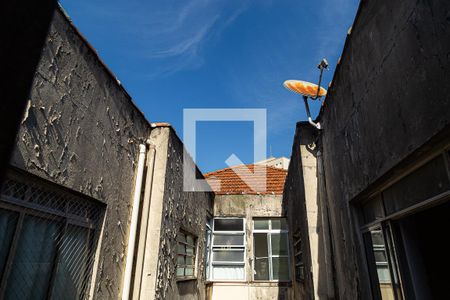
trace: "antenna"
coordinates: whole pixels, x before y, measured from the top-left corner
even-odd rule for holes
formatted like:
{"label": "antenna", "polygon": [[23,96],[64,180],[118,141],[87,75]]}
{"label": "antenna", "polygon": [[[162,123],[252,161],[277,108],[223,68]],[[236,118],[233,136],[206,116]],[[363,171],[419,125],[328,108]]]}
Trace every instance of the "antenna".
{"label": "antenna", "polygon": [[306,81],[296,80],[287,80],[283,83],[284,87],[291,91],[299,94],[303,96],[306,111],[309,123],[315,127],[320,130],[321,128],[320,123],[313,122],[310,111],[309,107],[308,98],[312,100],[316,100],[321,97],[326,96],[327,92],[324,88],[320,86],[322,80],[323,70],[328,69],[328,63],[326,59],[322,59],[317,68],[320,70],[319,80],[317,85]]}

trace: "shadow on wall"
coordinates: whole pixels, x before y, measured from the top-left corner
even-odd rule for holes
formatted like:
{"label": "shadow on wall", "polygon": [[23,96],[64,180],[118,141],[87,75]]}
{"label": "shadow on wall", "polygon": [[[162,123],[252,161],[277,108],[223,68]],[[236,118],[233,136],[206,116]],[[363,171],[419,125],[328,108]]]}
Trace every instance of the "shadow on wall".
{"label": "shadow on wall", "polygon": [[[329,299],[334,299],[333,270],[330,257],[331,249],[329,234],[326,189],[322,168],[320,146],[320,137],[317,130],[306,122],[299,122],[296,128],[291,157],[283,195],[283,213],[287,216],[290,235],[291,264],[294,299],[313,299],[317,297]],[[278,298],[282,300],[282,295]]]}

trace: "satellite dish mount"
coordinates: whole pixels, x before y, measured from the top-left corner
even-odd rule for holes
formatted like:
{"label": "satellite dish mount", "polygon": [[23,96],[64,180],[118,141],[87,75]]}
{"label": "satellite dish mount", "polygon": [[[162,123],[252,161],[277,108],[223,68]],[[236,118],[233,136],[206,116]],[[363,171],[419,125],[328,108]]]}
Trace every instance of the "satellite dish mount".
{"label": "satellite dish mount", "polygon": [[328,63],[326,59],[322,59],[317,68],[320,70],[319,80],[317,85],[309,82],[297,80],[287,80],[284,82],[284,86],[291,91],[300,94],[303,98],[308,119],[308,122],[315,127],[320,130],[321,126],[319,122],[315,123],[312,119],[309,106],[308,99],[309,98],[312,100],[316,100],[326,95],[327,91],[322,87],[320,86],[322,79],[323,71],[328,68]]}

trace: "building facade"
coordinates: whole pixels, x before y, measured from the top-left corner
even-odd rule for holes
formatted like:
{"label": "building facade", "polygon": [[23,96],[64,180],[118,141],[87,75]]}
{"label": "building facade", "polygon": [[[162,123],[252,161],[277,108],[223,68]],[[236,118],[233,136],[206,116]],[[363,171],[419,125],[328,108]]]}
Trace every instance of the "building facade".
{"label": "building facade", "polygon": [[285,157],[277,157],[279,158],[274,157],[270,157],[266,159],[261,161],[255,162],[255,164],[260,165],[264,165],[287,170],[289,165],[289,159]]}
{"label": "building facade", "polygon": [[305,280],[297,291],[309,299],[445,299],[448,294],[445,283],[449,279],[444,271],[450,264],[447,244],[442,241],[449,226],[448,218],[449,208],[450,84],[450,28],[449,17],[450,5],[448,1],[362,1],[352,28],[349,32],[341,59],[317,121],[321,123],[322,130],[318,131],[306,123],[298,123],[284,195],[284,203],[288,208],[289,230],[298,230],[301,241],[305,244]]}
{"label": "building facade", "polygon": [[[242,168],[256,174],[254,165],[242,165],[205,174],[206,178],[215,192],[214,209],[209,225],[209,254],[207,258],[208,271],[207,276],[209,283],[209,299],[217,300],[224,299],[293,299],[291,265],[292,260],[291,237],[288,230],[286,216],[282,206],[282,193],[287,171],[279,168],[263,166],[266,176],[259,177],[249,173],[241,173]],[[248,183],[256,182],[265,182],[265,192],[255,192]],[[220,179],[220,186],[213,181]]]}

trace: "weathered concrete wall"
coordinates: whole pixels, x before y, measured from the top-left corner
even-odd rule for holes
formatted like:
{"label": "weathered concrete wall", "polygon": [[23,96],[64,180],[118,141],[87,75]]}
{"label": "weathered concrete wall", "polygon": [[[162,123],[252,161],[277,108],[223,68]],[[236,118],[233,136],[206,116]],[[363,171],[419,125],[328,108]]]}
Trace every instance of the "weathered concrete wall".
{"label": "weathered concrete wall", "polygon": [[[297,278],[297,274],[294,274],[293,292],[296,299],[313,299],[315,292],[313,276],[313,262],[311,250],[310,233],[311,230],[315,231],[318,226],[311,227],[308,221],[307,195],[307,190],[317,192],[317,184],[314,186],[307,186],[306,181],[308,175],[317,181],[316,165],[308,165],[308,163],[303,161],[302,153],[301,149],[308,145],[314,146],[317,136],[313,130],[308,130],[309,123],[305,124],[299,123],[296,128],[293,144],[291,158],[289,166],[283,194],[283,209],[287,215],[289,228],[293,241],[300,239],[301,249],[303,253],[304,273],[304,279]],[[311,149],[310,155],[315,159],[317,156],[317,149]],[[291,263],[291,268],[295,270],[295,259]],[[305,169],[310,171],[309,174],[305,174]],[[291,246],[291,254],[295,251]]]}
{"label": "weathered concrete wall", "polygon": [[246,221],[250,223],[253,217],[279,217],[283,216],[282,207],[282,195],[216,195],[214,202],[214,216],[223,216],[246,217],[250,218]]}
{"label": "weathered concrete wall", "polygon": [[370,294],[357,226],[352,215],[352,208],[348,202],[432,137],[450,126],[450,2],[446,0],[426,1],[407,0],[403,1],[365,1],[361,2],[359,13],[345,47],[340,66],[338,66],[332,86],[329,91],[320,119],[323,126],[322,136],[324,169],[335,253],[337,282],[340,299],[370,299]]}
{"label": "weathered concrete wall", "polygon": [[[205,299],[205,287],[204,264],[206,224],[208,214],[212,216],[214,194],[203,192],[183,192],[183,144],[171,128],[166,127],[153,129],[167,136],[167,144],[164,190],[161,209],[160,235],[158,240],[149,243],[146,247],[158,247],[156,252],[158,258],[155,282],[155,299]],[[177,248],[177,235],[181,229],[193,234],[197,237],[197,246],[196,279],[192,280],[177,281],[176,276]]]}
{"label": "weathered concrete wall", "polygon": [[213,282],[213,299],[232,299],[232,295],[236,295],[240,299],[277,299],[281,300],[294,299],[291,289],[290,283],[281,283],[257,282],[253,281],[253,243],[252,234],[253,230],[252,226],[254,217],[286,217],[283,210],[282,203],[282,195],[216,195],[214,202],[214,217],[241,217],[245,218],[246,241],[246,260],[245,269],[246,277],[245,282],[239,283],[227,283],[223,282],[219,283]]}
{"label": "weathered concrete wall", "polygon": [[11,161],[12,165],[69,188],[82,193],[107,204],[106,217],[96,287],[96,299],[117,299],[120,294],[126,249],[129,219],[139,141],[145,140],[149,136],[150,126],[142,115],[131,102],[129,96],[107,70],[95,53],[74,29],[61,11],[56,10],[34,81],[27,110],[22,122],[15,149]]}

